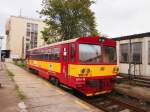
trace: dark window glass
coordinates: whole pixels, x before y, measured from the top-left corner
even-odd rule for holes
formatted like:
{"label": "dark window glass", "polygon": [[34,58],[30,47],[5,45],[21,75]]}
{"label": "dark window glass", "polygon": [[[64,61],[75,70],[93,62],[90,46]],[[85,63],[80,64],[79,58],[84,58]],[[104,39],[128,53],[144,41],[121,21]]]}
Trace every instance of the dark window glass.
{"label": "dark window glass", "polygon": [[34,27],[34,31],[37,35],[38,29],[38,25],[36,23]]}
{"label": "dark window glass", "polygon": [[26,33],[27,37],[30,37],[30,29],[27,28],[27,35]]}
{"label": "dark window glass", "polygon": [[59,61],[60,57],[60,49],[58,48],[52,48],[51,60],[55,61]]}
{"label": "dark window glass", "polygon": [[71,51],[70,56],[71,62],[74,62],[75,60],[75,51],[76,53],[75,48],[75,44],[71,44],[70,47],[70,53]]}
{"label": "dark window glass", "polygon": [[27,26],[26,30],[27,28],[26,33],[26,35],[29,39],[30,37],[30,41],[31,45],[30,43],[30,48],[33,48],[37,47],[37,43],[38,31],[38,24],[28,23],[27,22]]}
{"label": "dark window glass", "polygon": [[121,44],[120,47],[120,62],[128,62],[129,61],[129,57],[128,52],[129,54],[129,49],[128,44]]}
{"label": "dark window glass", "polygon": [[27,27],[30,28],[30,23],[27,23]]}
{"label": "dark window glass", "polygon": [[43,54],[43,59],[48,61],[49,59],[49,54]]}
{"label": "dark window glass", "polygon": [[99,63],[100,61],[101,52],[101,48],[100,45],[85,44],[80,44],[79,47],[79,61],[82,63]]}
{"label": "dark window glass", "polygon": [[132,43],[132,52],[131,59],[132,63],[142,63],[142,43],[138,42],[139,43]]}
{"label": "dark window glass", "polygon": [[108,46],[104,46],[104,55],[103,59],[104,63],[116,63],[117,62],[116,53],[116,48]]}

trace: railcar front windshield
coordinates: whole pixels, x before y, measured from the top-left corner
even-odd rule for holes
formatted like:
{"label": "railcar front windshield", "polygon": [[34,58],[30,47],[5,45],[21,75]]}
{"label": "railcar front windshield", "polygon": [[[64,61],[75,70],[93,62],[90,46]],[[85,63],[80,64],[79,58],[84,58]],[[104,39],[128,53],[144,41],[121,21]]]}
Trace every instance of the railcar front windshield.
{"label": "railcar front windshield", "polygon": [[100,63],[101,55],[101,46],[99,45],[85,44],[79,44],[79,62],[82,63]]}
{"label": "railcar front windshield", "polygon": [[104,52],[103,61],[105,63],[115,63],[113,64],[117,63],[116,49],[115,47],[106,46],[102,47],[104,48]]}

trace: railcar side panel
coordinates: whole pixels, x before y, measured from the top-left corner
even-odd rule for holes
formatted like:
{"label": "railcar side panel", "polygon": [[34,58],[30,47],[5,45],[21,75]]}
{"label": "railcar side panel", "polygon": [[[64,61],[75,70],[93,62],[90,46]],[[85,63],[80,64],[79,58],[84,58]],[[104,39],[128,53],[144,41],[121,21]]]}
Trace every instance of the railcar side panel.
{"label": "railcar side panel", "polygon": [[[88,96],[102,94],[111,92],[112,89],[114,85],[115,78],[117,74],[118,70],[116,63],[106,63],[102,62],[103,59],[105,55],[103,50],[99,52],[101,52],[101,59],[98,63],[92,64],[94,63],[87,63],[89,64],[84,63],[80,63],[78,57],[79,59],[79,44],[90,44],[102,46],[110,46],[115,48],[116,44],[115,41],[110,40],[112,39],[107,39],[103,42],[99,42],[100,37],[96,36],[98,37],[82,37],[78,39],[74,39],[70,41],[67,41],[61,44],[57,45],[58,44],[53,44],[44,48],[36,48],[29,51],[33,51],[40,52],[43,54],[48,53],[46,54],[50,55],[48,60],[43,60],[45,59],[40,60],[35,58],[35,59],[29,58],[32,57],[32,54],[29,54],[27,62],[29,68],[35,69],[35,70],[39,71],[39,75],[47,79],[51,77],[55,77],[60,80],[58,81],[61,83],[77,90]],[[51,48],[55,48],[55,47],[60,49],[57,52],[59,56],[59,60],[55,61],[51,61],[50,56],[51,58],[51,52],[52,54]],[[73,49],[75,49],[74,53],[71,53]],[[69,46],[73,45],[72,48]]]}

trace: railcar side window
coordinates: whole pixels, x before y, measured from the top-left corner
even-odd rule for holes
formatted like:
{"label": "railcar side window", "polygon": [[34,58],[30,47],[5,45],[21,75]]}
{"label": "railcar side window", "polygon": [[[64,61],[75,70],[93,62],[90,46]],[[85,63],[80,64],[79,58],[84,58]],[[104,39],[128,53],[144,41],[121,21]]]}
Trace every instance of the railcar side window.
{"label": "railcar side window", "polygon": [[75,51],[76,53],[75,48],[75,44],[71,44],[70,47],[70,58],[71,62],[74,62],[75,60]]}
{"label": "railcar side window", "polygon": [[103,59],[104,63],[116,63],[117,61],[116,52],[116,48],[115,47],[105,46],[104,47],[104,55]]}
{"label": "railcar side window", "polygon": [[49,54],[43,54],[43,59],[45,60],[49,60]]}
{"label": "railcar side window", "polygon": [[128,44],[121,44],[120,47],[120,62],[125,63],[127,63],[129,60],[129,48]]}
{"label": "railcar side window", "polygon": [[85,44],[80,44],[79,47],[79,61],[82,63],[99,63],[100,62],[101,54],[101,49],[100,45]]}
{"label": "railcar side window", "polygon": [[51,60],[55,61],[59,61],[60,57],[60,48],[52,48]]}

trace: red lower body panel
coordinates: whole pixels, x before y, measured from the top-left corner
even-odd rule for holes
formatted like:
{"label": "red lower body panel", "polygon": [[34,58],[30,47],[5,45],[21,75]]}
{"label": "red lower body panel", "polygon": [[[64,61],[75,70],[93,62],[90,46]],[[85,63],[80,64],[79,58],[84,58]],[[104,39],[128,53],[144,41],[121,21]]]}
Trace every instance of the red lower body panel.
{"label": "red lower body panel", "polygon": [[62,74],[48,71],[49,70],[42,69],[42,68],[30,65],[28,65],[28,67],[33,69],[37,70],[39,75],[44,78],[47,79],[49,79],[51,77],[55,77],[60,80],[59,81],[59,82],[71,88],[75,89],[88,96],[91,96],[101,94],[107,93],[111,92],[111,91],[113,87],[115,82],[115,77],[117,76],[106,76],[90,77],[79,77],[67,76],[67,77]]}
{"label": "red lower body panel", "polygon": [[100,76],[98,77],[86,77],[78,78],[74,77],[70,78],[73,80],[68,82],[70,82],[70,84],[68,84],[77,90],[88,96],[96,95],[106,93],[112,92],[110,91],[113,89],[115,81],[115,76],[102,77]]}

